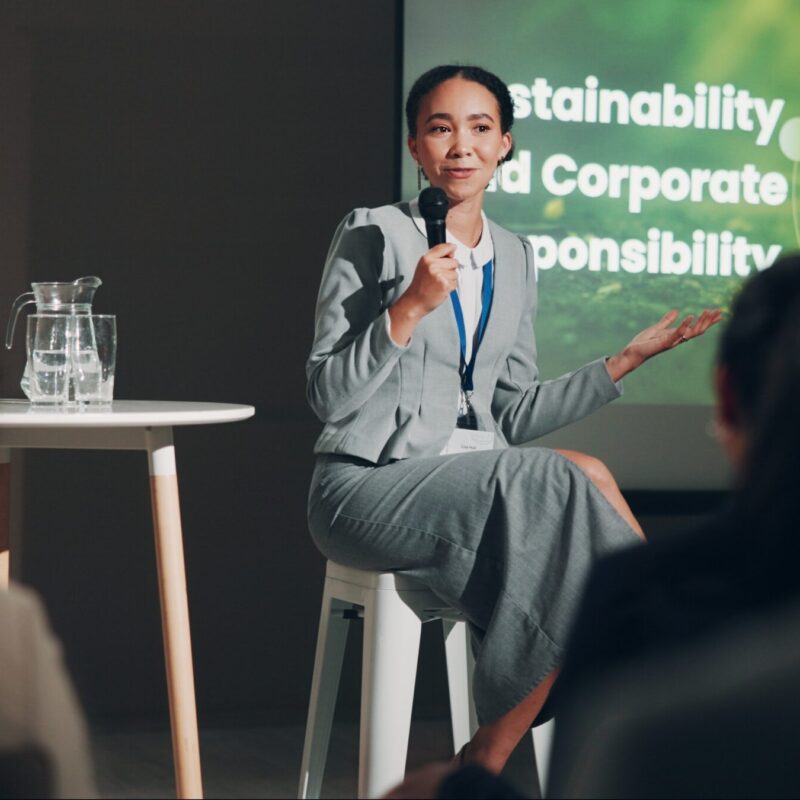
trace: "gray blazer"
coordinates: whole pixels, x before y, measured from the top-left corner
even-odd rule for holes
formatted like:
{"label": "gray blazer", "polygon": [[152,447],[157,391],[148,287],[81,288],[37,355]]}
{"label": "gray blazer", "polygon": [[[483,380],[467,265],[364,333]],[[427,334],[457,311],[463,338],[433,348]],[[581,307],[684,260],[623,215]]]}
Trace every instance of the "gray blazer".
{"label": "gray blazer", "polygon": [[[315,445],[315,453],[350,454],[380,465],[398,459],[440,454],[455,425],[459,387],[459,338],[452,306],[446,301],[420,321],[408,346],[395,345],[388,333],[387,310],[409,285],[419,259],[428,249],[427,241],[413,222],[407,202],[377,208],[353,210],[339,225],[328,253],[317,301],[314,342],[306,367],[308,401],[325,426]],[[610,379],[602,358],[555,380],[539,381],[534,333],[537,293],[532,250],[528,241],[490,222],[495,254],[493,303],[483,340],[476,358],[472,401],[481,429],[494,431],[496,448],[527,442],[585,416],[621,394],[621,386]]]}

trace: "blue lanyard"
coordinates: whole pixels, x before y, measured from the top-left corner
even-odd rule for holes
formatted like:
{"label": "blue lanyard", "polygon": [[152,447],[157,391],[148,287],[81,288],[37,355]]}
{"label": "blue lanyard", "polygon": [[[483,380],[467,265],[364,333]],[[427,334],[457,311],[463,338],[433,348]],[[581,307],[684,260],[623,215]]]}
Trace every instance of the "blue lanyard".
{"label": "blue lanyard", "polygon": [[474,391],[473,375],[476,356],[484,334],[492,301],[493,291],[492,259],[483,266],[482,301],[482,307],[477,332],[470,361],[466,363],[466,332],[462,308],[456,289],[450,293],[458,330],[460,346],[460,359],[459,370],[462,388],[466,392]]}

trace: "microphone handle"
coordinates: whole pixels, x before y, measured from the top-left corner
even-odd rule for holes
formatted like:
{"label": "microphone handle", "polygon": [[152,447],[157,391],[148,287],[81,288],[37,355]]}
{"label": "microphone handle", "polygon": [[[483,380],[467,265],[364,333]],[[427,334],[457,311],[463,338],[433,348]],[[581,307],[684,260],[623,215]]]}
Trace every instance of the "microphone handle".
{"label": "microphone handle", "polygon": [[444,220],[425,219],[426,232],[429,248],[431,248],[446,241],[446,228]]}

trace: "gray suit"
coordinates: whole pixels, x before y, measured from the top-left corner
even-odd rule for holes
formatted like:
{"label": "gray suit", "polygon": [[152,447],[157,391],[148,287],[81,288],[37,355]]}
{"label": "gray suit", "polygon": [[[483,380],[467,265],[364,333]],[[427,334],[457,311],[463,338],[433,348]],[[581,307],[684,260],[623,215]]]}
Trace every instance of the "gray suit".
{"label": "gray suit", "polygon": [[495,432],[495,450],[440,455],[455,425],[459,387],[459,341],[451,303],[445,302],[419,323],[407,347],[396,346],[388,334],[386,310],[407,287],[427,244],[404,204],[352,211],[337,230],[324,271],[317,308],[315,341],[307,366],[309,402],[325,425],[316,445],[317,460],[309,498],[309,524],[315,543],[328,558],[344,564],[372,570],[400,570],[421,581],[468,618],[477,648],[473,687],[479,720],[493,720],[521,701],[561,660],[563,647],[586,576],[596,557],[639,539],[574,463],[547,448],[507,446],[532,439],[587,414],[620,394],[601,359],[555,381],[539,382],[533,328],[537,300],[532,251],[528,243],[493,224],[495,291],[486,331],[476,359],[474,405],[482,429]]}

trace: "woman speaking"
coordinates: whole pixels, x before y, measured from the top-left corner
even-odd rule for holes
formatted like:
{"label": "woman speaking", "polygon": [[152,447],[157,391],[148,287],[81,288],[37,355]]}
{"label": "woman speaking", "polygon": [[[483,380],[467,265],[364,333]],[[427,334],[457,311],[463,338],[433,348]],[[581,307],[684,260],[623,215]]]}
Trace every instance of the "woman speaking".
{"label": "woman speaking", "polygon": [[554,381],[539,381],[533,325],[538,301],[531,244],[488,220],[482,210],[485,189],[512,149],[513,106],[507,87],[499,78],[477,67],[441,66],[428,71],[414,83],[407,100],[408,146],[422,176],[446,194],[446,242],[429,248],[417,200],[350,212],[336,231],[324,270],[317,303],[315,337],[307,368],[309,402],[325,426],[315,446],[317,457],[309,498],[310,530],[324,556],[343,565],[375,570],[398,570],[422,582],[467,618],[477,651],[473,687],[480,727],[459,758],[498,772],[543,705],[557,673],[569,627],[589,569],[597,557],[644,537],[608,469],[598,460],[577,452],[511,445],[527,442],[587,415],[620,395],[619,380],[649,358],[702,334],[720,318],[717,310],[678,322],[675,310],[642,332],[615,356],[603,357]]}

